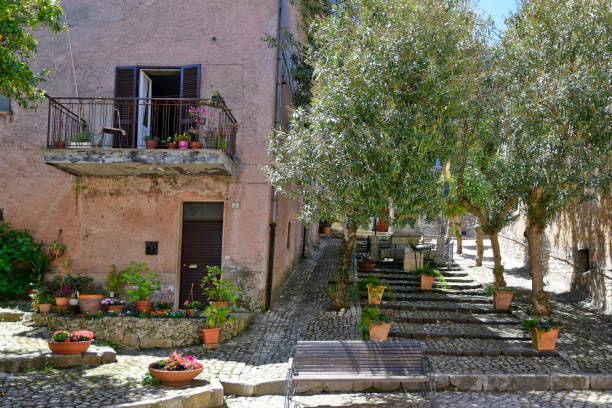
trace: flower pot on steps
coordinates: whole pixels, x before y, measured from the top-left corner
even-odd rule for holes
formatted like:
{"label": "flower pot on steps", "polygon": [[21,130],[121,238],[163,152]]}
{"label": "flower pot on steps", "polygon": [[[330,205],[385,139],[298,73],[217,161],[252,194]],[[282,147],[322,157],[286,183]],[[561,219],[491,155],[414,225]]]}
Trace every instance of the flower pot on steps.
{"label": "flower pot on steps", "polygon": [[371,324],[369,331],[369,340],[387,340],[391,324],[392,323],[383,323],[379,324]]}
{"label": "flower pot on steps", "polygon": [[493,296],[494,304],[496,310],[507,310],[510,308],[514,292],[510,291],[502,290],[495,290]]}
{"label": "flower pot on steps", "polygon": [[534,348],[539,351],[555,351],[556,343],[558,336],[560,328],[550,330],[546,332],[535,328],[530,331]]}
{"label": "flower pot on steps", "polygon": [[432,290],[435,279],[435,276],[431,275],[421,275],[421,289],[424,290]]}
{"label": "flower pot on steps", "polygon": [[202,329],[201,331],[203,339],[204,344],[204,348],[215,348],[219,347],[220,335],[221,328],[214,328],[210,329]]}
{"label": "flower pot on steps", "polygon": [[371,304],[379,304],[381,303],[384,291],[386,288],[386,286],[373,286],[367,285],[368,293],[368,303]]}

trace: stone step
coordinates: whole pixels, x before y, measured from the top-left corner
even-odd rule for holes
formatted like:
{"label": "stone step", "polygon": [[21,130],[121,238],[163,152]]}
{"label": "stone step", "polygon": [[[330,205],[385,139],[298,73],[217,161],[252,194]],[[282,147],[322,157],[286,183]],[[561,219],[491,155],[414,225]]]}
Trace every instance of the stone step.
{"label": "stone step", "polygon": [[[471,296],[467,295],[461,296],[443,293],[431,293],[428,291],[423,291],[419,293],[412,294],[408,293],[397,293],[389,294],[386,290],[383,297],[383,300],[396,301],[428,301],[433,302],[440,301],[464,303],[486,303],[493,299],[485,296]],[[363,293],[361,298],[367,299],[367,293]]]}
{"label": "stone step", "polygon": [[[461,294],[465,296],[466,295],[487,296],[483,289],[478,288],[462,289],[448,289],[438,288],[434,287],[434,288],[426,293],[437,293],[444,294],[457,295]],[[420,287],[415,285],[409,286],[399,286],[391,285],[390,288],[394,293],[423,293],[423,291]]]}
{"label": "stone step", "polygon": [[510,314],[482,313],[473,315],[464,313],[440,311],[416,311],[398,310],[387,308],[396,314],[396,322],[400,323],[435,324],[472,324],[497,325],[501,324],[508,325],[515,325],[520,323],[519,319]]}
{"label": "stone step", "polygon": [[[493,305],[490,303],[463,303],[443,301],[434,302],[428,301],[383,301],[379,307],[384,308],[398,310],[427,311],[444,311],[449,312],[482,314],[484,313],[507,314],[511,313],[510,311],[502,310],[495,310]],[[367,305],[367,301],[363,300],[361,302],[362,307]]]}
{"label": "stone step", "polygon": [[519,357],[554,357],[558,356],[558,352],[540,352],[534,349],[531,340],[510,340],[488,339],[467,339],[463,338],[459,339],[449,338],[430,338],[423,342],[423,348],[426,354],[431,355],[461,356],[488,357],[508,356]]}
{"label": "stone step", "polygon": [[[377,278],[381,280],[390,282],[401,281],[411,281],[420,282],[420,278],[416,278],[413,274],[403,273],[405,274],[386,274],[374,273],[366,274],[359,272],[359,279],[366,279],[371,276]],[[462,278],[464,277],[457,278],[449,277],[445,277],[446,283],[472,283],[475,281],[470,278]]]}
{"label": "stone step", "polygon": [[425,324],[403,323],[393,323],[391,327],[389,336],[397,338],[414,339],[423,340],[429,338],[446,338],[469,339],[487,339],[510,340],[528,340],[531,338],[522,329],[517,326],[502,325],[485,325],[463,324]]}

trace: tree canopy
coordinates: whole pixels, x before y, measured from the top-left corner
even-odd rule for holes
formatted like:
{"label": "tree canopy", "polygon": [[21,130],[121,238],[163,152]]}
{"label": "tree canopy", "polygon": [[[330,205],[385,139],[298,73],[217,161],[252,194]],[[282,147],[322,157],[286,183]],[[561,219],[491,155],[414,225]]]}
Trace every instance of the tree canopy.
{"label": "tree canopy", "polygon": [[64,27],[62,21],[62,10],[60,2],[56,0],[0,0],[0,94],[13,98],[24,108],[33,107],[42,97],[45,92],[37,87],[42,82],[47,71],[33,72],[29,65],[37,50],[38,42],[32,32],[42,26],[47,26],[54,32],[58,32]]}

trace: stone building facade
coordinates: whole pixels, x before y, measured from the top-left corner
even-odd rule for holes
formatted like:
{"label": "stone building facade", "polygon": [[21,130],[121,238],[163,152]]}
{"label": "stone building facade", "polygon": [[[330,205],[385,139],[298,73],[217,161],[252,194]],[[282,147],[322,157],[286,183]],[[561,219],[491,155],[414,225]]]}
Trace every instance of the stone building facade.
{"label": "stone building facade", "polygon": [[[12,106],[13,115],[0,123],[0,207],[3,220],[20,229],[27,229],[37,238],[49,243],[56,239],[66,245],[66,254],[54,262],[54,270],[87,275],[104,282],[113,264],[122,270],[132,261],[147,263],[150,268],[160,272],[166,298],[183,302],[191,282],[204,273],[206,264],[218,264],[246,293],[255,306],[265,307],[298,258],[316,243],[316,229],[306,228],[295,219],[300,204],[276,195],[262,169],[269,162],[267,144],[274,127],[287,123],[291,110],[291,80],[285,63],[278,72],[278,51],[262,40],[267,34],[275,38],[283,27],[294,31],[299,12],[288,0],[259,0],[224,2],[209,0],[151,0],[125,1],[65,0],[63,4],[70,31],[56,35],[41,29],[35,33],[40,43],[33,69],[49,69],[48,81],[42,85],[53,99],[41,104],[37,112]],[[164,119],[150,107],[160,95],[176,104],[178,98],[208,99],[219,94],[238,126],[228,149],[229,138],[221,144],[198,150],[144,150],[144,136],[163,137],[186,130],[183,122],[191,120],[184,104],[173,110],[176,121],[171,132],[151,134]],[[84,147],[59,149],[57,142],[68,134],[67,122],[76,123],[81,134],[86,127],[94,139]],[[101,126],[87,109],[96,109],[104,100],[112,113]],[[96,150],[95,139],[104,126],[116,130],[104,138],[105,145]],[[141,98],[126,115],[117,98]],[[122,128],[128,147],[117,143]]]}

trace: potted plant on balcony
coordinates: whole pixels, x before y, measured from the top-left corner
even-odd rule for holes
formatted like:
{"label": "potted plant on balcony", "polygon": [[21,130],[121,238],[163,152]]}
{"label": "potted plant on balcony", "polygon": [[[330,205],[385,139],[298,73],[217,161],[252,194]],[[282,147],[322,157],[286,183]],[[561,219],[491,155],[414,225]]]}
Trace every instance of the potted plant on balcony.
{"label": "potted plant on balcony", "polygon": [[94,333],[88,330],[70,331],[55,331],[52,335],[52,340],[48,340],[48,345],[53,354],[80,354],[85,352],[90,346],[94,338]]}
{"label": "potted plant on balcony", "polygon": [[373,270],[376,264],[369,253],[366,253],[362,258],[360,263],[359,261],[359,268],[363,271],[369,271]]}
{"label": "potted plant on balcony", "polygon": [[169,149],[177,149],[176,136],[177,135],[169,137],[166,141],[168,150]]}
{"label": "potted plant on balcony", "polygon": [[523,328],[528,331],[531,335],[534,348],[539,351],[554,351],[560,328],[562,328],[562,324],[551,319],[547,318],[540,318],[536,319],[528,319],[522,320]]}
{"label": "potted plant on balcony", "polygon": [[204,348],[215,348],[219,347],[220,333],[221,329],[227,320],[233,321],[235,317],[230,315],[232,309],[225,306],[217,306],[212,304],[205,309],[206,319],[205,318],[206,328],[201,330],[204,344]]}
{"label": "potted plant on balcony", "polygon": [[161,282],[155,279],[159,276],[157,271],[150,271],[146,263],[138,264],[132,260],[130,267],[122,272],[122,276],[125,282],[133,287],[126,290],[130,301],[135,303],[135,306],[138,311],[147,313],[151,311],[154,303],[148,299],[154,290],[161,290]]}
{"label": "potted plant on balcony", "polygon": [[368,334],[369,340],[387,340],[391,324],[395,319],[395,314],[387,310],[380,310],[378,306],[367,306],[362,309],[362,317],[360,323],[360,327],[363,332]]}
{"label": "potted plant on balcony", "polygon": [[224,306],[229,307],[234,301],[242,296],[242,291],[228,279],[222,277],[224,271],[218,267],[207,265],[207,275],[204,276],[201,282],[201,286],[204,294],[210,301],[214,302],[216,306]]}
{"label": "potted plant on balcony", "polygon": [[189,143],[191,139],[190,138],[187,134],[184,134],[180,135],[175,135],[177,142],[178,140],[178,145],[179,149],[184,150],[189,149]]}
{"label": "potted plant on balcony", "polygon": [[93,136],[91,132],[87,131],[83,131],[71,139],[70,143],[69,148],[91,148]]}
{"label": "potted plant on balcony", "polygon": [[62,149],[64,149],[66,146],[65,142],[61,133],[58,133],[55,140],[55,148]]}
{"label": "potted plant on balcony", "polygon": [[495,310],[509,310],[512,300],[513,296],[516,292],[514,289],[506,287],[489,286],[487,289],[487,296],[493,296]]}
{"label": "potted plant on balcony", "polygon": [[146,145],[146,149],[156,149],[158,144],[159,140],[158,138],[154,138],[149,135],[148,135],[144,138]]}
{"label": "potted plant on balcony", "polygon": [[203,145],[198,139],[198,130],[193,128],[192,127],[189,131],[190,136],[190,140],[192,140],[190,143],[190,148],[193,149],[202,149]]}
{"label": "potted plant on balcony", "polygon": [[191,301],[187,300],[183,303],[182,307],[183,311],[184,311],[186,316],[188,317],[192,316],[193,312],[197,310],[201,310],[203,306],[201,302],[197,301]]}
{"label": "potted plant on balcony", "polygon": [[158,361],[149,365],[149,371],[153,377],[157,378],[163,385],[172,386],[180,386],[188,384],[193,379],[202,372],[203,368],[202,364],[194,359],[193,356],[188,356],[184,357],[175,350],[168,358]]}

